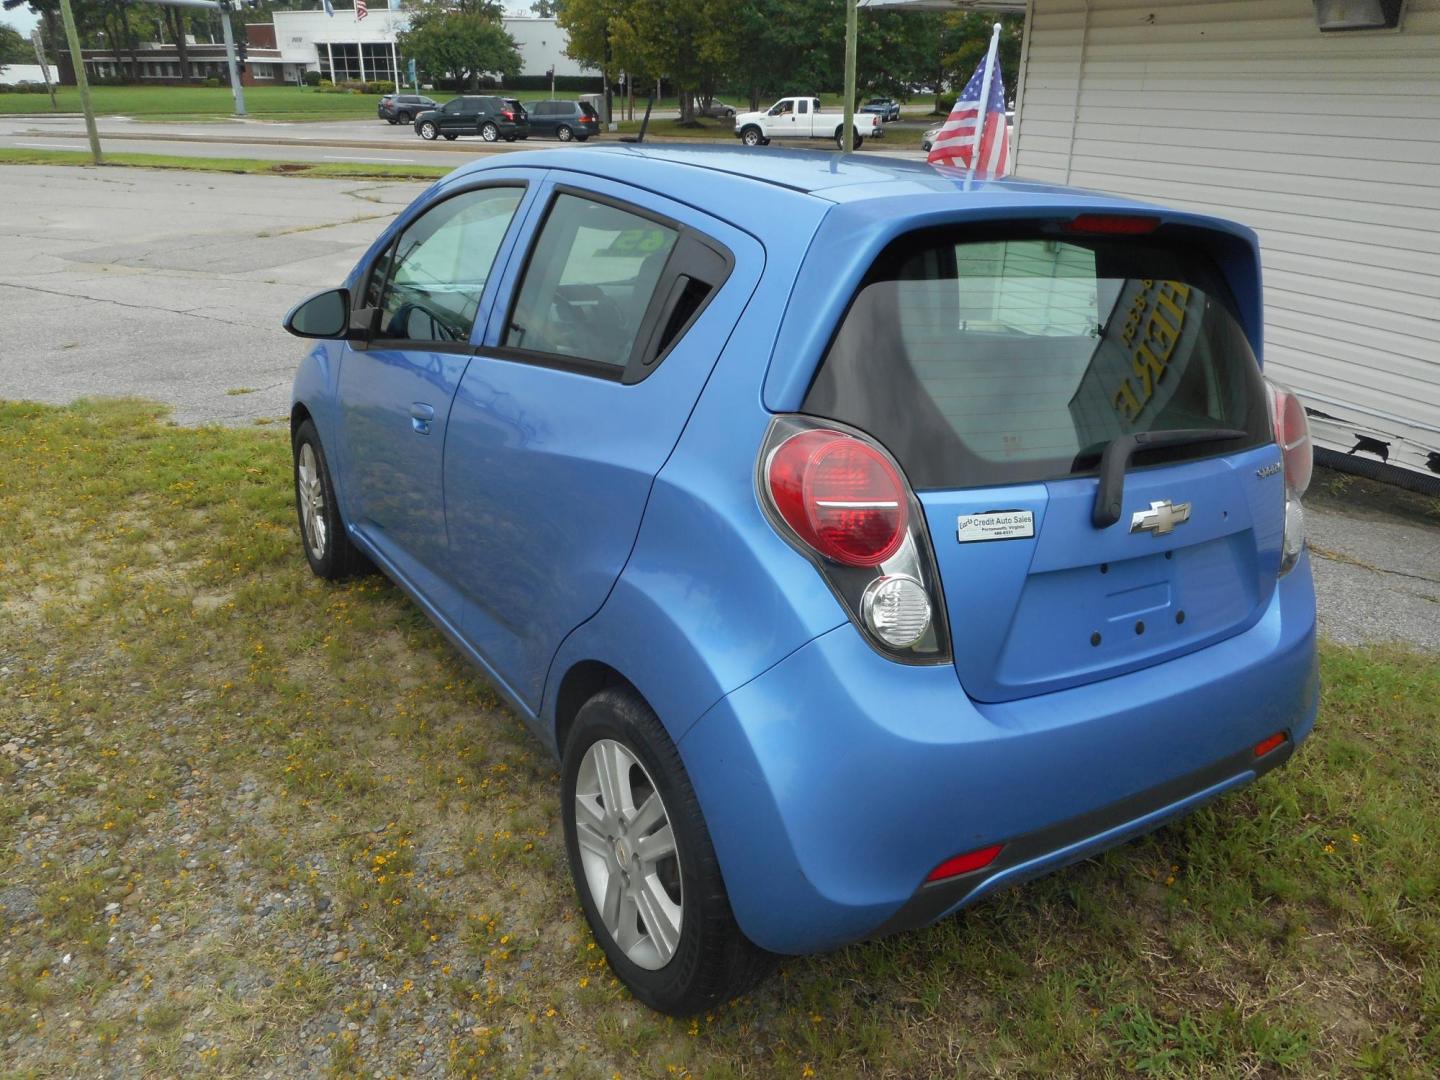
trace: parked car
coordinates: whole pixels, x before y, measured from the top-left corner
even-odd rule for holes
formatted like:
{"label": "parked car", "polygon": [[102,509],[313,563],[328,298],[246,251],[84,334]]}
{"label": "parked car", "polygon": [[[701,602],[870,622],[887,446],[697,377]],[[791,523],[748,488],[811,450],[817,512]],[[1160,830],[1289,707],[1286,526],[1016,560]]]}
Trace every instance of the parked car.
{"label": "parked car", "polygon": [[901,116],[901,108],[899,102],[886,98],[871,98],[862,105],[859,111],[879,115],[884,122],[898,121]]}
{"label": "parked car", "polygon": [[385,120],[392,124],[411,123],[420,112],[438,108],[438,103],[431,98],[419,95],[395,94],[385,94],[377,105],[377,115],[379,119]]}
{"label": "parked car", "polygon": [[584,141],[601,132],[600,116],[589,102],[566,100],[537,101],[528,106],[531,132],[537,135],[552,135],[562,141]]}
{"label": "parked car", "polygon": [[726,104],[718,99],[712,99],[708,105],[703,105],[697,108],[697,114],[706,118],[723,119],[732,119],[736,114],[736,108]]}
{"label": "parked car", "polygon": [[442,107],[421,112],[415,117],[414,130],[423,138],[432,141],[442,136],[452,141],[461,135],[477,135],[487,142],[496,142],[502,139],[511,142],[527,136],[530,130],[524,111],[518,108],[518,102],[494,96],[471,96],[467,95],[449,101]]}
{"label": "parked car", "polygon": [[1002,889],[1142,834],[1284,764],[1312,729],[1318,700],[1315,605],[1301,503],[1312,465],[1304,408],[1262,377],[1259,246],[1250,229],[1209,216],[1031,183],[969,183],[919,162],[872,160],[859,178],[825,156],[651,146],[510,154],[463,167],[427,190],[384,231],[343,284],[295,306],[284,325],[313,342],[296,376],[290,424],[303,554],[322,579],[377,566],[408,592],[558,758],[565,851],[583,912],[616,975],[646,1004],[673,1014],[701,1011],[753,984],[777,954],[802,954],[927,924]]}
{"label": "parked car", "polygon": [[[768,145],[771,139],[828,139],[843,147],[844,113],[822,111],[819,97],[790,97],[779,100],[767,110],[742,113],[735,117],[735,135],[747,146]],[[867,138],[883,136],[883,121],[875,114],[855,113],[853,118],[854,136],[853,147],[858,150]]]}

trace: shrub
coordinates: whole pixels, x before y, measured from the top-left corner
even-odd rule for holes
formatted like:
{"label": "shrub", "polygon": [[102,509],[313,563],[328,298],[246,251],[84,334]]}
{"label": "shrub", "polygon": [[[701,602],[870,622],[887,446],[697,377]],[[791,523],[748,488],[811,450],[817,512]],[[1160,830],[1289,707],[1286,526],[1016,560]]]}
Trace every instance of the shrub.
{"label": "shrub", "polygon": [[30,82],[21,82],[13,85],[7,84],[0,84],[0,93],[33,94],[43,94],[47,92],[44,83]]}
{"label": "shrub", "polygon": [[313,70],[307,70],[303,76],[305,85],[309,87],[317,87],[321,85],[322,81],[322,77],[319,71]]}
{"label": "shrub", "polygon": [[365,85],[367,92],[373,94],[381,94],[394,93],[396,90],[396,84],[392,81],[372,81]]}
{"label": "shrub", "polygon": [[210,75],[205,80],[205,85],[211,87],[220,87],[225,85],[221,78],[216,75]]}

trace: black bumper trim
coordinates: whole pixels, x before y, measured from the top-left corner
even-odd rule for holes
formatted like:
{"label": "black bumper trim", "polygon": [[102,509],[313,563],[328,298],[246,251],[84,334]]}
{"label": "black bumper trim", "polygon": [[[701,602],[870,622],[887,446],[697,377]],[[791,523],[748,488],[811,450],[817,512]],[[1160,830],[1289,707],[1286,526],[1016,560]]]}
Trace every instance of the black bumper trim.
{"label": "black bumper trim", "polygon": [[937,920],[998,874],[1143,817],[1249,771],[1260,776],[1286,763],[1296,747],[1288,733],[1285,742],[1258,759],[1250,748],[1201,769],[1106,806],[1007,841],[996,860],[987,867],[940,882],[922,884],[906,903],[869,936],[875,938],[922,927]]}

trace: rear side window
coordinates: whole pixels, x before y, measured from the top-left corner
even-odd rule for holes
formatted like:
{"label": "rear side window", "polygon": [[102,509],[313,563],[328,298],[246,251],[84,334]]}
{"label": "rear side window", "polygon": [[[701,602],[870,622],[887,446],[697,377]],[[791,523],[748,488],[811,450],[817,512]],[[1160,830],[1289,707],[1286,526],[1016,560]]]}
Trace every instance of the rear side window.
{"label": "rear side window", "polygon": [[579,102],[577,111],[591,117],[598,117],[598,112],[590,102]]}
{"label": "rear side window", "polygon": [[676,229],[608,204],[565,193],[557,195],[536,242],[517,295],[504,343],[507,347],[599,363],[622,370],[627,364],[666,262],[680,235]]}
{"label": "rear side window", "polygon": [[951,235],[928,233],[902,240],[883,253],[857,294],[832,342],[803,405],[804,412],[851,424],[874,435],[897,456],[917,488],[954,488],[1061,478],[1093,471],[1106,444],[1122,433],[1185,428],[1231,428],[1248,432],[1246,441],[1173,448],[1137,458],[1137,466],[1228,453],[1269,440],[1264,390],[1250,345],[1231,310],[1228,292],[1209,258],[1194,248],[1132,238],[1087,240],[1031,237],[960,241]]}

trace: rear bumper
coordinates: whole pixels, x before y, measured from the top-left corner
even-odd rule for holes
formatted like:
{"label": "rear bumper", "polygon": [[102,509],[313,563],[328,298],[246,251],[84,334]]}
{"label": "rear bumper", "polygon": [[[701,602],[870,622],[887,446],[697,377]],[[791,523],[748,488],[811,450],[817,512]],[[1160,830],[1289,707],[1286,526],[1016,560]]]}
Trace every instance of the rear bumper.
{"label": "rear bumper", "polygon": [[[932,921],[1009,883],[1033,877],[1145,832],[1283,763],[1313,727],[1318,698],[1313,588],[1307,560],[1281,581],[1262,620],[1242,634],[1197,652],[1102,682],[996,705],[973,703],[962,691],[954,667],[908,667],[885,660],[868,647],[849,623],[823,635],[717,703],[681,740],[680,749],[706,815],[737,919],[757,944],[782,954],[811,952]],[[925,876],[950,856],[995,844],[1006,845],[991,867],[938,885],[924,886]],[[1288,735],[1285,745],[1257,760],[1250,748],[1279,730]]]}

